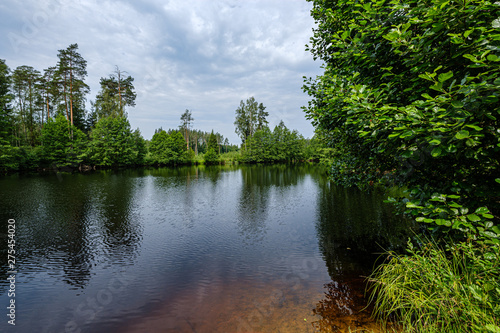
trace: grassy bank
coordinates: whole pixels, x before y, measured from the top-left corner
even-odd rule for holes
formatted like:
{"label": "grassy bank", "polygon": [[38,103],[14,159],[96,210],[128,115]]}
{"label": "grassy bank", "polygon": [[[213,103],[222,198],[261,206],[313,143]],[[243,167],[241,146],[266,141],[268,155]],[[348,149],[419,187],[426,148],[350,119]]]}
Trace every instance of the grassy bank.
{"label": "grassy bank", "polygon": [[479,332],[500,333],[500,246],[470,240],[458,243],[446,242],[439,245],[426,238],[417,245],[409,241],[406,256],[387,252],[388,258],[371,276],[371,299],[375,304],[375,315],[382,320],[392,320],[400,324],[403,332]]}

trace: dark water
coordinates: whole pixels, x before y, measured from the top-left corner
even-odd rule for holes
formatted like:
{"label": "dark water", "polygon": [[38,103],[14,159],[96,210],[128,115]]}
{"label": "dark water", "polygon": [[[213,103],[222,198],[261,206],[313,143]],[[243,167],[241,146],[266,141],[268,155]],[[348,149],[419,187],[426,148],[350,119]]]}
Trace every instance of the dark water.
{"label": "dark water", "polygon": [[[403,243],[407,227],[392,216],[381,195],[371,194],[335,187],[325,180],[319,169],[311,165],[294,166],[276,165],[271,166],[215,167],[193,167],[96,172],[91,174],[16,175],[0,178],[0,232],[2,237],[0,253],[0,331],[33,332],[332,332],[353,328],[376,328],[369,315],[363,295],[364,277],[371,269],[374,257],[371,253]],[[7,250],[8,219],[15,219],[15,248],[16,254],[15,297],[9,297]],[[15,328],[8,324],[9,302],[15,298]]]}

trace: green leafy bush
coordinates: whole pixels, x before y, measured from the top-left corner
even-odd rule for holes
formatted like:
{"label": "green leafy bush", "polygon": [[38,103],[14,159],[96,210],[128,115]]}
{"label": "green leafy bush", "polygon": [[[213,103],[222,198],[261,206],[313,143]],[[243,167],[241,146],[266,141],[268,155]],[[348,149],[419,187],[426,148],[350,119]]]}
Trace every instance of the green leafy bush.
{"label": "green leafy bush", "polygon": [[313,79],[306,79],[304,89],[312,98],[305,110],[307,116],[332,149],[331,177],[338,184],[366,188],[375,183],[407,189],[402,197],[391,199],[405,213],[429,228],[443,249],[436,245],[411,249],[408,256],[393,255],[393,259],[379,268],[373,278],[377,293],[379,314],[395,314],[408,330],[441,332],[482,331],[499,332],[498,314],[500,274],[498,267],[500,210],[500,76],[500,3],[481,0],[456,1],[424,0],[393,1],[311,0],[313,4],[312,14],[317,24],[309,48],[314,57],[324,62],[324,74]]}
{"label": "green leafy bush", "polygon": [[[59,115],[58,117],[49,119],[42,129],[42,159],[41,164],[45,166],[49,166],[53,168],[66,167],[76,167],[87,159],[88,138],[81,130],[71,125],[63,115]],[[33,166],[38,165],[38,163],[33,163]]]}

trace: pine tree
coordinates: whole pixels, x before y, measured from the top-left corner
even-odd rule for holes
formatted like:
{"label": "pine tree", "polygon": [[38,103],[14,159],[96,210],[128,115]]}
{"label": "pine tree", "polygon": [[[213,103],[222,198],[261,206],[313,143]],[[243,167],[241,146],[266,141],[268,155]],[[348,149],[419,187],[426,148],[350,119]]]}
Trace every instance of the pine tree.
{"label": "pine tree", "polygon": [[116,66],[116,70],[111,74],[109,78],[100,78],[101,91],[97,94],[95,104],[95,109],[99,119],[110,116],[126,116],[125,107],[130,106],[134,107],[136,97],[135,88],[133,84],[134,78],[124,75],[125,72],[120,70],[118,66]]}
{"label": "pine tree", "polygon": [[64,100],[64,108],[66,112],[66,116],[69,122],[74,125],[76,120],[77,127],[83,128],[84,124],[85,108],[85,96],[90,90],[89,86],[83,81],[87,75],[87,69],[86,71],[87,61],[77,52],[78,48],[78,44],[71,44],[66,50],[59,50],[58,56],[59,60],[57,67],[57,73],[58,81]]}
{"label": "pine tree", "polygon": [[186,146],[189,151],[189,132],[191,125],[194,120],[194,118],[192,118],[192,115],[190,110],[186,109],[184,113],[182,114],[181,119],[181,129],[183,129],[185,133]]}

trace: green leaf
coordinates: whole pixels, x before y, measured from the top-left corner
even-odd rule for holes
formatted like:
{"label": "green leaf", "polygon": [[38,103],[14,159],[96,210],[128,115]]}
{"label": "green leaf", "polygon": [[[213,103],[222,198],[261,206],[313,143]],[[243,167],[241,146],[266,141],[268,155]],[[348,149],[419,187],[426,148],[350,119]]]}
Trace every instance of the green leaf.
{"label": "green leaf", "polygon": [[446,148],[447,152],[452,153],[458,152],[457,151],[457,147],[455,145],[451,144]]}
{"label": "green leaf", "polygon": [[420,74],[419,77],[426,80],[433,82],[434,82],[433,78],[435,75],[435,73],[432,74],[428,73],[423,73],[425,74]]}
{"label": "green leaf", "polygon": [[460,140],[462,140],[468,138],[470,134],[469,133],[467,130],[462,130],[456,134],[455,137]]}
{"label": "green leaf", "polygon": [[466,145],[470,147],[473,147],[476,143],[476,141],[472,140],[474,139],[468,138],[466,142]]}
{"label": "green leaf", "polygon": [[467,54],[463,55],[463,57],[468,59],[476,63],[477,63],[481,62],[475,58],[475,57],[470,54]]}
{"label": "green leaf", "polygon": [[498,18],[493,21],[492,22],[492,27],[495,28],[500,28],[500,18]]}
{"label": "green leaf", "polygon": [[404,138],[409,137],[413,135],[413,131],[411,130],[409,130],[405,132],[401,135],[401,138]]}
{"label": "green leaf", "polygon": [[476,209],[475,212],[477,214],[482,214],[489,213],[489,212],[488,208],[484,207],[480,207]]}
{"label": "green leaf", "polygon": [[442,142],[441,141],[437,139],[434,139],[430,141],[429,144],[432,145],[438,145]]}
{"label": "green leaf", "polygon": [[437,225],[444,225],[446,222],[446,220],[442,219],[436,219],[435,222]]}
{"label": "green leaf", "polygon": [[472,222],[477,222],[481,220],[481,218],[474,214],[471,214],[467,215],[467,218]]}
{"label": "green leaf", "polygon": [[495,181],[498,183],[500,183],[500,178],[496,178]]}
{"label": "green leaf", "polygon": [[474,30],[474,28],[471,29],[466,31],[463,35],[466,39]]}
{"label": "green leaf", "polygon": [[464,106],[464,104],[462,102],[458,101],[452,101],[451,103],[454,108],[463,108]]}
{"label": "green leaf", "polygon": [[465,125],[465,126],[473,129],[477,131],[481,131],[484,129],[480,127],[475,125]]}
{"label": "green leaf", "polygon": [[453,77],[453,72],[449,71],[450,72],[440,74],[438,77],[438,81],[442,83],[443,82],[444,82],[449,79]]}
{"label": "green leaf", "polygon": [[431,153],[431,154],[433,157],[437,157],[441,156],[442,150],[442,148],[438,147],[436,148],[434,148]]}
{"label": "green leaf", "polygon": [[490,53],[487,57],[487,60],[495,62],[500,61],[500,58],[495,55],[491,54]]}
{"label": "green leaf", "polygon": [[370,132],[365,131],[361,131],[360,133],[359,131],[359,137],[363,137],[369,134]]}
{"label": "green leaf", "polygon": [[392,41],[396,40],[399,36],[399,33],[396,31],[394,30],[389,33],[383,36],[383,38],[388,39],[386,40]]}
{"label": "green leaf", "polygon": [[431,89],[441,92],[443,91],[442,86],[442,82],[439,82],[429,87]]}
{"label": "green leaf", "polygon": [[407,208],[424,208],[421,206],[419,206],[412,202],[407,202],[406,205]]}
{"label": "green leaf", "polygon": [[494,216],[490,214],[486,213],[484,213],[481,215],[485,218],[491,219],[495,217]]}

